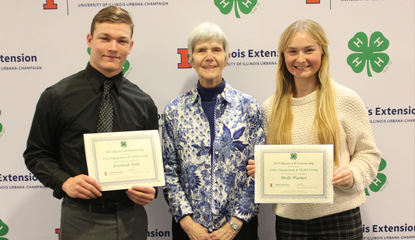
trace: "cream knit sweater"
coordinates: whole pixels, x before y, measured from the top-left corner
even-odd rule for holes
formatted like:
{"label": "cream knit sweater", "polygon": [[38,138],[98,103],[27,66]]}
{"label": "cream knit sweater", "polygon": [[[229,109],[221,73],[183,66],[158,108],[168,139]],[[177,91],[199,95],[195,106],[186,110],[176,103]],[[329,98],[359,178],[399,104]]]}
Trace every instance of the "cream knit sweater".
{"label": "cream knit sweater", "polygon": [[[380,153],[375,144],[368,118],[367,111],[363,102],[359,96],[353,91],[339,84],[335,84],[336,92],[336,106],[340,130],[340,138],[341,144],[339,162],[339,166],[348,165],[353,170],[354,180],[352,187],[348,188],[338,186],[334,186],[334,195],[333,204],[273,204],[273,210],[276,215],[286,218],[295,219],[307,220],[325,216],[353,209],[365,202],[365,194],[364,190],[372,181],[375,178],[381,158]],[[316,91],[306,96],[292,99],[293,125],[293,144],[299,145],[310,144],[318,144],[318,140],[312,131],[312,125],[315,117],[316,99]],[[262,112],[264,119],[265,131],[267,134],[268,126],[268,119],[271,113],[274,95],[264,102],[262,106]],[[333,172],[338,168],[335,166]]]}

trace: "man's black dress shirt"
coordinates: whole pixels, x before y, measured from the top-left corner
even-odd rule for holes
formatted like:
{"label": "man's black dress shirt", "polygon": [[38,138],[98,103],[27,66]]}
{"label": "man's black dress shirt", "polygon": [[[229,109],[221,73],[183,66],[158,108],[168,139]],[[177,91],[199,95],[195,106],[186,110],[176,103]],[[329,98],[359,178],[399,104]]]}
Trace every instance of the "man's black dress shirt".
{"label": "man's black dress shirt", "polygon": [[[38,101],[27,143],[27,148],[24,153],[25,162],[28,168],[44,185],[53,189],[53,195],[59,199],[67,195],[62,189],[62,184],[69,178],[81,174],[88,174],[85,155],[83,133],[96,133],[98,117],[103,91],[103,83],[106,77],[89,64],[86,69],[64,79],[44,91]],[[115,82],[110,92],[114,111],[113,132],[158,129],[158,122],[157,109],[152,99],[136,85],[123,77],[122,72],[111,78]],[[100,198],[88,200],[78,200],[87,203],[104,204],[110,202],[116,202],[128,198],[124,190],[118,191],[105,191]]]}

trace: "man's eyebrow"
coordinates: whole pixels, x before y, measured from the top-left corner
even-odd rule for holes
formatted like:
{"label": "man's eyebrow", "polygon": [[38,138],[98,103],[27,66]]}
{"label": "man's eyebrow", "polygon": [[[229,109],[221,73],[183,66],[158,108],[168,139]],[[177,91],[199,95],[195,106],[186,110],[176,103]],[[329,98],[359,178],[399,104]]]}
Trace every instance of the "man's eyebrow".
{"label": "man's eyebrow", "polygon": [[[111,37],[111,35],[107,33],[103,32],[96,34],[98,35],[102,35],[107,37]],[[120,38],[125,39],[123,38],[128,39],[130,38],[126,35],[121,36],[117,37]]]}

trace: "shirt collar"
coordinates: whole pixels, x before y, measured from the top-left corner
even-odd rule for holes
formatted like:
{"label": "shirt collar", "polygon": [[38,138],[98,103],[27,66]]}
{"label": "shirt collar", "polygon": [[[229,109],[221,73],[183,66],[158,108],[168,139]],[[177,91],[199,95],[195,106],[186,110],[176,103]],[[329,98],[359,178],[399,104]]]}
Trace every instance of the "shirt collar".
{"label": "shirt collar", "polygon": [[[92,67],[89,62],[85,70],[88,79],[94,87],[95,93],[98,93],[104,81],[108,78],[100,72],[93,67]],[[110,78],[114,83],[115,89],[118,95],[120,95],[123,83],[123,77],[122,70],[120,73]]]}

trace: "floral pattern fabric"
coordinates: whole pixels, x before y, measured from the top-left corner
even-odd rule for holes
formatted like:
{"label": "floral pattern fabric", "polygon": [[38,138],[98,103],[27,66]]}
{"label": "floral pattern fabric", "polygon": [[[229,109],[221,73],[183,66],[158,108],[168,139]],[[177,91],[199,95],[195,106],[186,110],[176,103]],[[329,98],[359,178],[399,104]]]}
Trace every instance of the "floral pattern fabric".
{"label": "floral pattern fabric", "polygon": [[218,229],[234,216],[246,222],[258,213],[258,205],[254,203],[254,179],[246,174],[246,166],[249,159],[254,159],[254,146],[264,144],[265,139],[260,109],[255,99],[250,96],[233,89],[227,82],[225,89],[217,98],[214,114],[214,123],[215,139],[211,147],[211,137],[209,123],[201,105],[201,99],[196,86],[190,91],[175,99],[166,106],[163,117],[163,154],[166,182],[164,193],[169,205],[169,210],[177,222],[186,215],[191,215],[193,220],[211,231]]}

